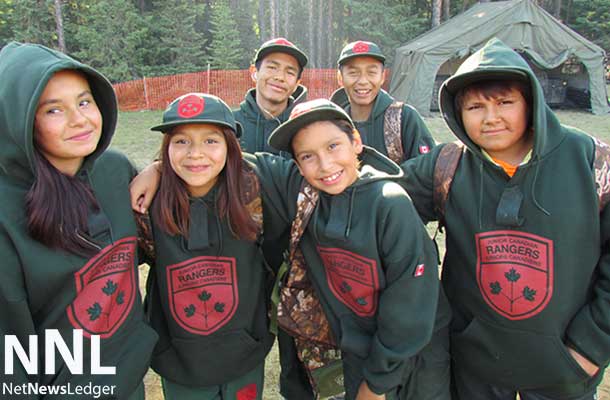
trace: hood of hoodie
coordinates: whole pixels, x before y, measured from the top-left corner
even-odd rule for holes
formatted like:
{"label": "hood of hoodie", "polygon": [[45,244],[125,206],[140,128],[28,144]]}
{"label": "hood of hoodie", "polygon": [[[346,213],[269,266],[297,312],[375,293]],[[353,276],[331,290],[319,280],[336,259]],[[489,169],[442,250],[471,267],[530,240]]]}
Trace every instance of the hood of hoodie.
{"label": "hood of hoodie", "polygon": [[[261,110],[256,101],[256,89],[253,88],[248,91],[244,100],[240,105],[240,109],[248,120],[255,121],[259,118],[266,119],[263,111]],[[275,118],[283,121],[287,120],[292,108],[297,104],[303,101],[307,96],[307,88],[304,86],[299,84],[293,93],[288,99],[288,105],[284,111]]]}
{"label": "hood of hoodie", "polygon": [[102,134],[96,150],[86,158],[81,168],[90,168],[93,162],[109,145],[116,126],[117,116],[117,101],[111,84],[105,77],[92,68],[79,62],[60,52],[38,45],[11,42],[3,48],[0,54],[0,75],[2,79],[0,86],[0,139],[3,144],[0,148],[0,168],[3,173],[26,183],[32,183],[36,174],[34,159],[34,121],[39,99],[51,77],[58,71],[68,69],[80,70],[86,76],[103,119]]}
{"label": "hood of hoodie", "polygon": [[[376,97],[371,114],[368,119],[368,121],[372,121],[379,117],[383,115],[388,107],[395,101],[384,89],[381,89]],[[331,101],[345,109],[351,116],[351,108],[349,103],[349,99],[344,87],[338,89],[331,95],[330,100]]]}
{"label": "hood of hoodie", "polygon": [[440,89],[439,100],[441,112],[445,121],[453,133],[475,154],[483,159],[486,159],[479,148],[468,136],[461,121],[460,111],[456,109],[455,94],[447,87],[453,83],[465,81],[472,82],[478,77],[483,78],[489,75],[507,73],[525,74],[529,80],[532,96],[532,125],[534,137],[534,142],[532,154],[532,161],[541,159],[559,145],[565,137],[565,131],[560,128],[560,122],[545,102],[542,88],[534,73],[525,60],[515,51],[498,39],[494,38],[489,41],[479,50],[466,59],[453,76],[443,83]]}

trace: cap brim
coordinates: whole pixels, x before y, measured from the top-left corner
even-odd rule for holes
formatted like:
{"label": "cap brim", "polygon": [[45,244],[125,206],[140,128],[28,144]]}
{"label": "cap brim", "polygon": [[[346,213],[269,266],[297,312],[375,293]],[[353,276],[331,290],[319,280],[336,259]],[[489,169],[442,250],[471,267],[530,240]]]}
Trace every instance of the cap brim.
{"label": "cap brim", "polygon": [[529,82],[529,77],[527,73],[518,69],[508,70],[507,69],[499,70],[490,69],[488,70],[478,69],[458,75],[455,75],[447,79],[444,84],[449,92],[454,95],[463,88],[477,82],[499,80],[497,81],[516,80],[525,82]]}
{"label": "cap brim", "polygon": [[228,128],[234,131],[237,138],[240,138],[242,133],[242,127],[240,123],[236,121],[236,129],[232,126],[224,121],[215,120],[207,119],[189,119],[182,121],[177,121],[161,124],[150,128],[150,130],[155,131],[166,133],[175,127],[180,125],[191,124],[211,124],[220,125]]}
{"label": "cap brim", "polygon": [[347,121],[351,123],[344,113],[333,109],[320,109],[318,110],[312,110],[282,124],[272,132],[268,140],[270,146],[280,151],[285,151],[291,154],[293,153],[291,145],[292,140],[299,130],[313,122],[338,119]]}
{"label": "cap brim", "polygon": [[386,60],[385,56],[380,55],[376,54],[360,53],[356,53],[344,57],[339,60],[338,61],[338,66],[341,66],[351,59],[358,57],[370,57],[376,59],[385,65],[385,60]]}
{"label": "cap brim", "polygon": [[296,58],[298,63],[302,69],[307,65],[308,60],[305,54],[298,50],[285,45],[270,45],[259,51],[257,55],[256,61],[260,61],[268,54],[277,52],[284,53],[288,54]]}

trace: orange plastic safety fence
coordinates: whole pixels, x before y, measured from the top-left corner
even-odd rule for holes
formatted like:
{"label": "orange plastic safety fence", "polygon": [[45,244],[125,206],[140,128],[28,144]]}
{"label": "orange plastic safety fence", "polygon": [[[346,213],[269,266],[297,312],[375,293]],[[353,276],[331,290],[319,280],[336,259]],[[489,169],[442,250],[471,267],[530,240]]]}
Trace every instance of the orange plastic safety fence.
{"label": "orange plastic safety fence", "polygon": [[[202,92],[214,94],[220,97],[232,107],[237,107],[244,98],[246,92],[254,86],[248,70],[212,70],[193,73],[188,73],[170,76],[153,77],[120,83],[114,85],[121,111],[156,110],[164,110],[172,100],[181,95],[191,92]],[[308,99],[327,98],[338,88],[336,73],[337,69],[305,69],[302,78],[302,84],[308,88]]]}

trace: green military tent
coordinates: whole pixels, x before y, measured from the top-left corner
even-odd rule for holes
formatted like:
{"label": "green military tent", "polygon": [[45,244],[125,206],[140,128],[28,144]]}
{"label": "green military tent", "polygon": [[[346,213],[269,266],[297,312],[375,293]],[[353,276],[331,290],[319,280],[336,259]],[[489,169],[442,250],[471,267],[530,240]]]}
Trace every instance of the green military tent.
{"label": "green military tent", "polygon": [[396,50],[389,92],[396,98],[414,106],[422,114],[429,115],[430,109],[437,109],[437,92],[441,82],[452,74],[466,57],[480,48],[492,37],[497,37],[523,55],[533,69],[543,86],[547,103],[560,106],[576,106],[590,109],[595,114],[609,113],[604,73],[604,51],[600,48],[563,24],[530,0],[511,0],[476,4],[463,13],[454,17]]}

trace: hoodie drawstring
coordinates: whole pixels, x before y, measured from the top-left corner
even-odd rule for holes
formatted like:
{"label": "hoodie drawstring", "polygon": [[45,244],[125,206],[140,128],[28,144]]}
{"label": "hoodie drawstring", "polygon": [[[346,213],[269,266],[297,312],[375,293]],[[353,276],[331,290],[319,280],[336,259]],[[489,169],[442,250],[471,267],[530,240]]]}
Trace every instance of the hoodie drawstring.
{"label": "hoodie drawstring", "polygon": [[350,195],[349,209],[348,214],[347,225],[344,236],[346,240],[349,236],[351,228],[353,209],[353,207],[355,195],[357,189],[358,188],[354,187]]}
{"label": "hoodie drawstring", "polygon": [[536,184],[537,179],[540,166],[540,162],[539,157],[536,156],[535,163],[536,164],[533,181],[532,184],[532,200],[535,206],[546,215],[549,216],[551,215],[549,211],[548,211],[541,205],[537,201],[535,192]]}

